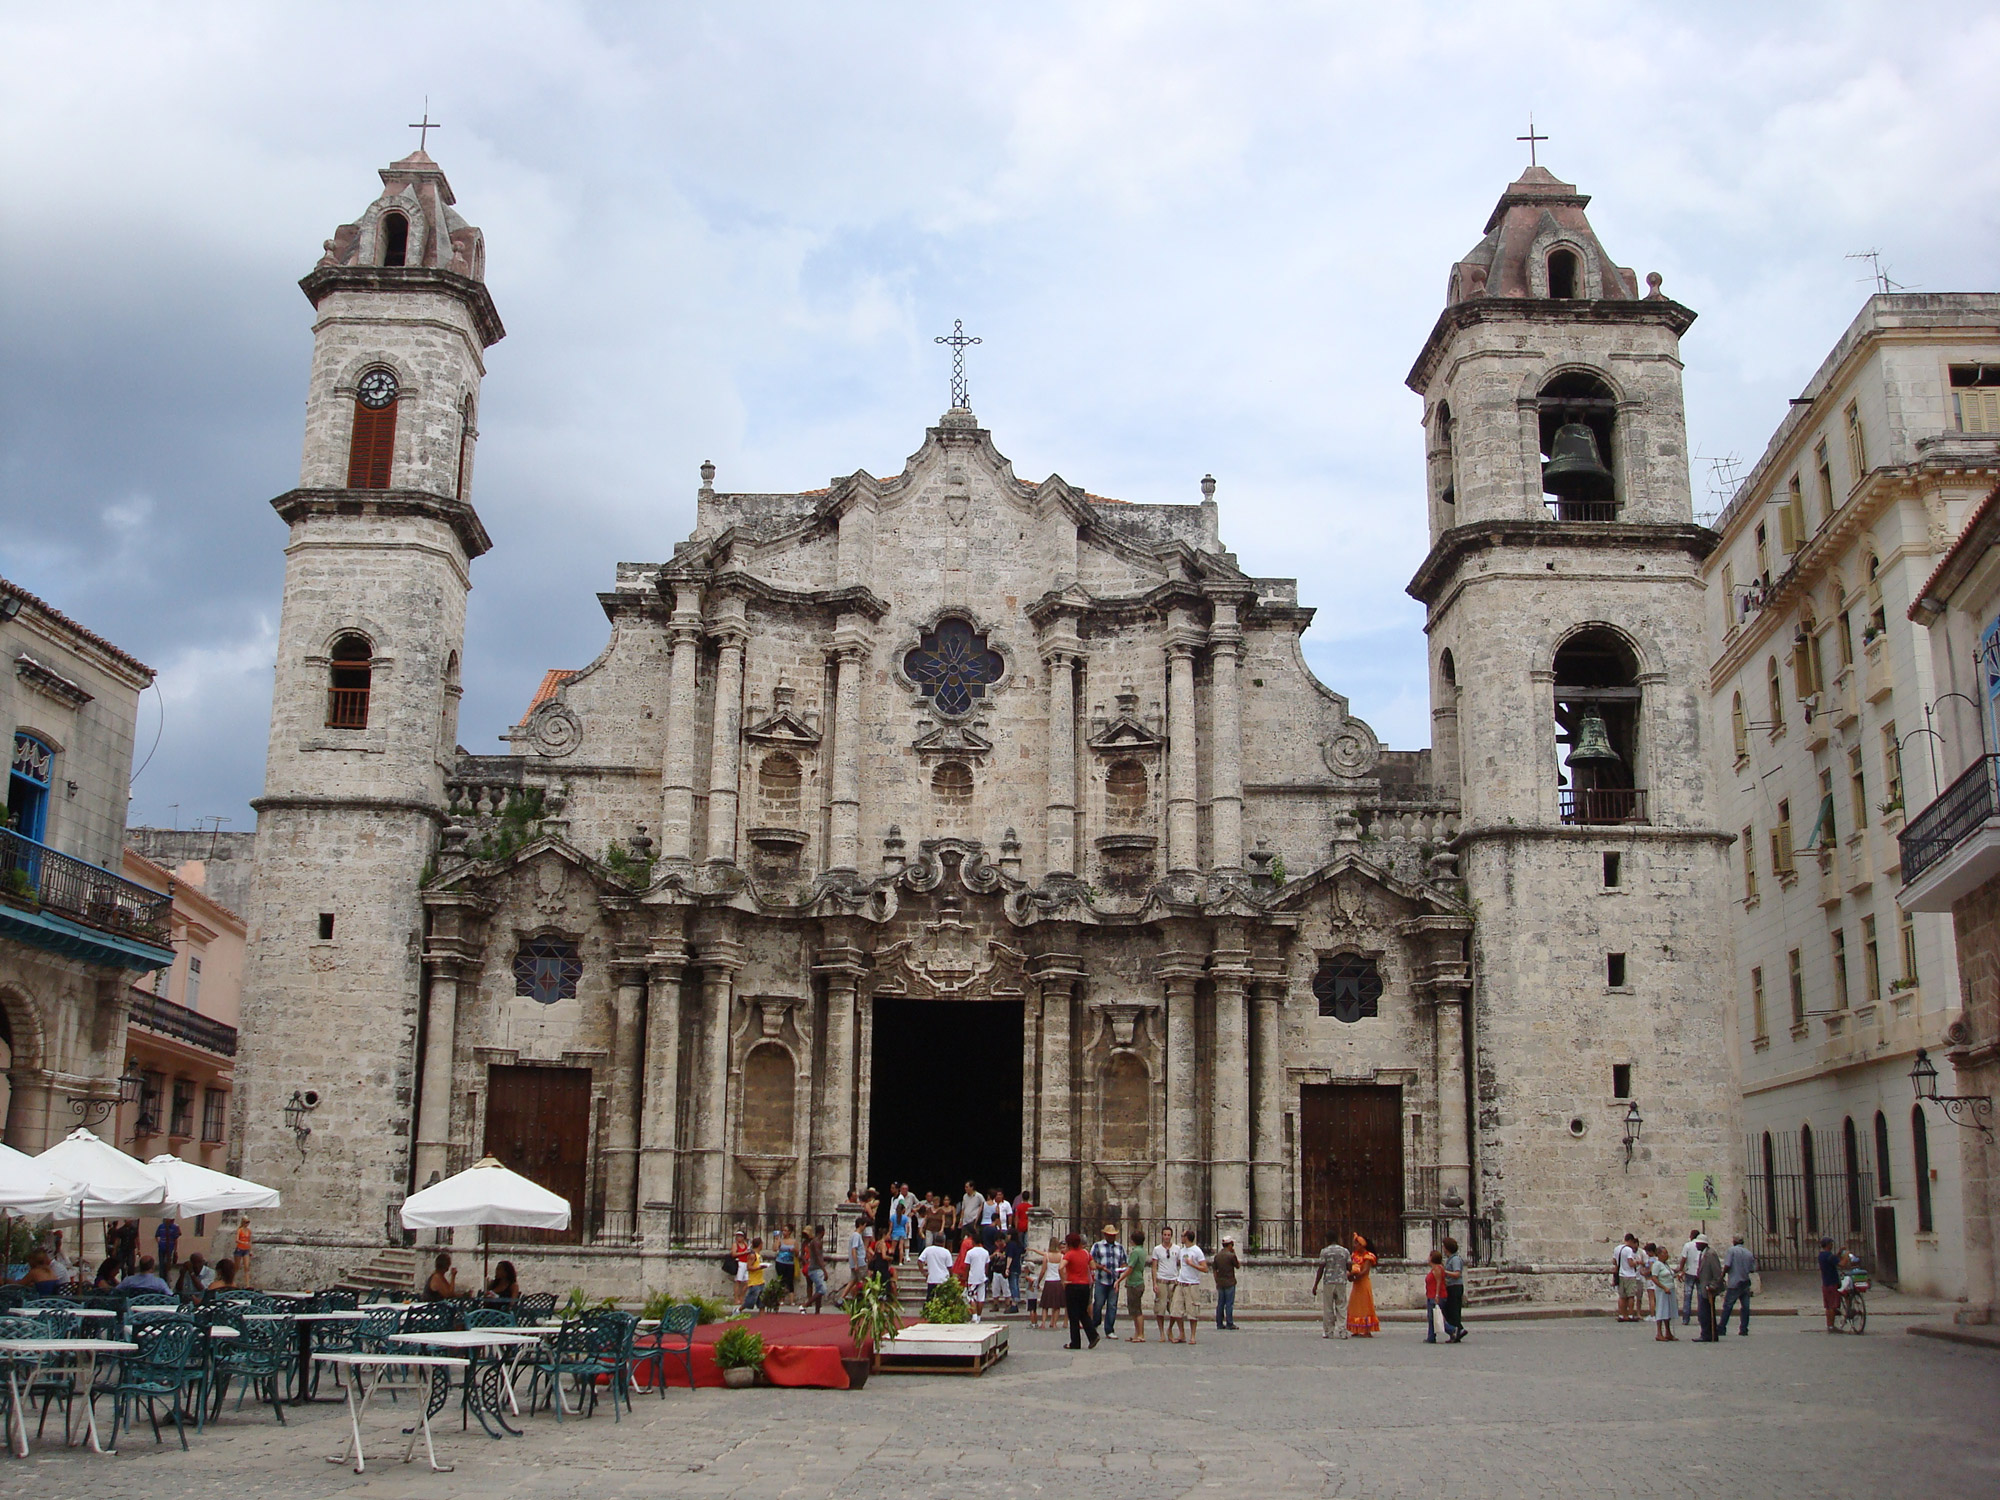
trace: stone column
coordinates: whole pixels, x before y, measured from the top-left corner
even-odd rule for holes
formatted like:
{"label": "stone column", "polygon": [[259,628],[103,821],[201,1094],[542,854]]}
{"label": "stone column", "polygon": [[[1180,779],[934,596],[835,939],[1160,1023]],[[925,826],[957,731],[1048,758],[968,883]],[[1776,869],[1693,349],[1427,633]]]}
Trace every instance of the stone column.
{"label": "stone column", "polygon": [[1057,649],[1044,659],[1048,674],[1048,787],[1045,874],[1073,874],[1076,870],[1075,843],[1076,839],[1075,674],[1079,659],[1073,651]]}
{"label": "stone column", "polygon": [[733,864],[736,859],[740,762],[741,708],[746,633],[739,627],[731,627],[720,634],[713,717],[707,833],[707,860],[711,863]]}
{"label": "stone column", "polygon": [[1250,1071],[1252,1099],[1251,1149],[1252,1163],[1252,1217],[1255,1222],[1289,1219],[1291,1206],[1285,1201],[1282,1117],[1286,1095],[1280,1027],[1286,985],[1282,960],[1260,961],[1250,991],[1252,1021]]}
{"label": "stone column", "polygon": [[1178,1229],[1201,1213],[1202,1164],[1199,1148],[1199,1054],[1196,1027],[1196,986],[1202,970],[1202,954],[1176,951],[1163,955],[1156,972],[1165,987],[1166,1005],[1166,1131],[1164,1215]]}
{"label": "stone column", "polygon": [[1436,1141],[1440,1199],[1456,1188],[1460,1203],[1469,1203],[1471,1150],[1467,1096],[1465,1004],[1469,981],[1440,980],[1435,989],[1436,1086],[1438,1117]]}
{"label": "stone column", "polygon": [[1252,974],[1248,949],[1232,947],[1211,952],[1210,972],[1214,988],[1214,1073],[1211,1094],[1212,1209],[1217,1218],[1232,1217],[1238,1230],[1245,1229],[1250,1207],[1251,1112],[1250,1049],[1244,992]]}
{"label": "stone column", "polygon": [[456,1013],[462,978],[470,977],[460,959],[429,959],[430,980],[414,1159],[414,1179],[417,1190],[449,1173],[450,1116],[452,1093]]}
{"label": "stone column", "polygon": [[619,957],[612,966],[616,985],[609,1093],[605,1134],[606,1178],[606,1209],[613,1218],[612,1234],[637,1231],[638,1123],[642,1105],[643,1028],[647,991],[647,973],[643,961],[635,955]]}
{"label": "stone column", "polygon": [[701,631],[698,587],[690,583],[674,587],[675,605],[667,628],[671,645],[662,772],[663,800],[660,848],[662,858],[675,864],[692,862],[695,738],[698,714],[697,663]]}
{"label": "stone column", "polygon": [[828,869],[844,871],[858,871],[859,849],[862,680],[867,655],[864,641],[846,638],[835,645],[836,676],[833,759],[831,781]]}
{"label": "stone column", "polygon": [[734,976],[746,960],[743,944],[723,939],[703,943],[695,958],[702,975],[702,1043],[699,1072],[695,1082],[696,1102],[694,1130],[698,1143],[695,1153],[695,1190],[691,1195],[699,1209],[715,1216],[718,1234],[728,1231],[722,1220],[729,1207],[730,1169],[727,1153],[727,1124],[731,1103],[728,1096]]}
{"label": "stone column", "polygon": [[65,1133],[52,1120],[55,1099],[54,1076],[46,1070],[17,1068],[8,1074],[10,1094],[4,1130],[5,1144],[30,1155],[37,1154],[58,1141]]}
{"label": "stone column", "polygon": [[1168,643],[1168,727],[1169,747],[1167,789],[1167,866],[1169,873],[1188,872],[1198,869],[1197,830],[1197,734],[1195,718],[1194,655],[1200,640],[1198,632],[1183,628],[1171,636]]}
{"label": "stone column", "polygon": [[1211,814],[1212,864],[1217,870],[1236,871],[1243,867],[1243,799],[1241,766],[1242,740],[1239,680],[1243,644],[1234,602],[1217,600],[1214,607],[1210,654],[1212,677]]}
{"label": "stone column", "polygon": [[686,960],[686,948],[678,939],[656,940],[648,956],[643,1058],[644,1084],[640,1107],[636,1201],[641,1214],[654,1214],[668,1207],[682,1208],[677,1180],[680,1145],[678,1130],[681,1020]]}
{"label": "stone column", "polygon": [[812,1121],[814,1135],[808,1214],[818,1213],[823,1205],[846,1201],[850,1189],[858,1187],[855,1148],[858,1008],[857,993],[866,965],[865,955],[857,948],[843,945],[820,949],[815,956],[814,973],[824,976],[827,997],[820,1102]]}
{"label": "stone column", "polygon": [[1074,1010],[1082,963],[1076,955],[1046,954],[1034,961],[1040,994],[1040,1086],[1036,1101],[1039,1141],[1037,1200],[1058,1215],[1073,1219],[1081,1212],[1078,1150],[1073,1128],[1072,1096],[1077,1083],[1074,1067]]}

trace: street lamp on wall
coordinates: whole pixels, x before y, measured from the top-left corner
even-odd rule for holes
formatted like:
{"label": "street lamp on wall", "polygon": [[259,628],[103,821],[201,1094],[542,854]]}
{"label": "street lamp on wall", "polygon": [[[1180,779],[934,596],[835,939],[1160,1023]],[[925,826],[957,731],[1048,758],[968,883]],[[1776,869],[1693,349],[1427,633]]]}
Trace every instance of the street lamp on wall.
{"label": "street lamp on wall", "polygon": [[71,1108],[86,1128],[100,1124],[122,1105],[133,1103],[141,1097],[144,1081],[135,1061],[128,1056],[125,1073],[116,1080],[120,1090],[116,1097],[71,1097]]}
{"label": "street lamp on wall", "polygon": [[1625,1150],[1625,1170],[1629,1171],[1636,1144],[1640,1137],[1643,1125],[1643,1120],[1637,1101],[1630,1102],[1624,1117],[1625,1131],[1622,1144]]}
{"label": "street lamp on wall", "polygon": [[1917,1099],[1936,1104],[1949,1121],[1964,1128],[1977,1129],[1990,1143],[1995,1137],[1988,1123],[1993,1116],[1993,1101],[1990,1095],[1944,1096],[1937,1092],[1937,1069],[1928,1056],[1926,1049],[1919,1048],[1910,1075]]}
{"label": "street lamp on wall", "polygon": [[312,1132],[305,1118],[320,1104],[320,1095],[314,1090],[295,1090],[284,1110],[285,1123],[292,1131],[303,1163],[306,1153],[306,1144]]}

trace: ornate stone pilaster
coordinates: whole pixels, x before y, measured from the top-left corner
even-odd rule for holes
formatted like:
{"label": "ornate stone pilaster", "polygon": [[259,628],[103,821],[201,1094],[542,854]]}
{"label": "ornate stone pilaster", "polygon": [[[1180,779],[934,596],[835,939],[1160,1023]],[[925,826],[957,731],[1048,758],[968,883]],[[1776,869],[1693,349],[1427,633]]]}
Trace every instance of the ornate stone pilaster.
{"label": "ornate stone pilaster", "polygon": [[[1250,1043],[1244,993],[1253,973],[1247,948],[1217,948],[1211,953],[1209,969],[1214,989],[1214,1045],[1211,1095],[1212,1209],[1218,1219],[1228,1215],[1244,1228],[1250,1209],[1251,1114]],[[1240,932],[1217,935],[1240,940]]]}
{"label": "ornate stone pilaster", "polygon": [[669,622],[670,654],[662,771],[663,803],[660,845],[661,857],[669,862],[686,864],[692,861],[695,744],[698,716],[697,666],[701,635],[700,588],[691,582],[673,585],[675,603]]}
{"label": "ornate stone pilaster", "polygon": [[1059,648],[1051,649],[1044,660],[1048,675],[1048,787],[1045,874],[1073,874],[1076,870],[1077,785],[1075,743],[1075,676],[1080,657],[1072,650]]}
{"label": "ornate stone pilaster", "polygon": [[1165,1048],[1165,1218],[1178,1227],[1202,1214],[1202,1164],[1199,1135],[1199,1050],[1197,1033],[1196,986],[1203,969],[1203,955],[1191,952],[1163,953],[1155,971],[1165,990],[1166,1029]]}
{"label": "ornate stone pilaster", "polygon": [[430,976],[414,1159],[414,1182],[418,1189],[448,1172],[456,1014],[462,982],[472,982],[474,973],[467,961],[455,955],[425,957]]}
{"label": "ornate stone pilaster", "polygon": [[1038,1142],[1037,1201],[1060,1216],[1073,1218],[1081,1212],[1081,1187],[1073,1108],[1075,1029],[1077,988],[1082,976],[1082,959],[1070,954],[1043,954],[1033,961],[1032,969],[1038,983],[1040,1004],[1038,1027],[1041,1045],[1038,1061],[1039,1083],[1034,1094]]}
{"label": "ornate stone pilaster", "polygon": [[1167,866],[1169,873],[1189,872],[1198,869],[1197,824],[1197,740],[1194,680],[1194,658],[1201,641],[1200,631],[1183,625],[1170,634],[1168,642],[1168,733],[1169,741],[1167,791]]}
{"label": "ornate stone pilaster", "polygon": [[32,1156],[56,1143],[68,1132],[53,1114],[56,1100],[55,1075],[48,1070],[16,1067],[7,1074],[10,1092],[4,1132],[6,1144]]}
{"label": "ornate stone pilaster", "polygon": [[1243,867],[1242,733],[1239,682],[1243,644],[1235,602],[1217,600],[1210,635],[1210,655],[1212,676],[1211,819],[1212,863],[1217,870],[1236,871]]}
{"label": "ornate stone pilaster", "polygon": [[679,938],[656,939],[647,956],[643,1058],[644,1081],[638,1136],[637,1207],[645,1213],[680,1204],[679,1163],[681,1144],[678,1130],[681,1060],[681,1019],[687,959],[686,946]]}
{"label": "ornate stone pilaster", "polygon": [[857,872],[859,860],[860,784],[860,746],[862,715],[862,681],[867,655],[867,642],[844,627],[832,653],[836,664],[833,761],[831,770],[828,869]]}
{"label": "ornate stone pilaster", "polygon": [[826,994],[820,1107],[814,1111],[811,1174],[807,1203],[813,1205],[846,1201],[851,1189],[859,1187],[856,1160],[858,1021],[857,993],[867,966],[867,955],[857,947],[842,945],[819,949],[814,958],[813,971],[824,978]]}
{"label": "ornate stone pilaster", "polygon": [[1419,997],[1430,1000],[1434,1026],[1434,1083],[1438,1124],[1434,1137],[1440,1201],[1448,1201],[1455,1194],[1460,1214],[1469,1213],[1472,1150],[1468,1096],[1466,1007],[1472,984],[1465,948],[1470,931],[1469,918],[1436,914],[1414,919],[1402,929],[1426,957],[1414,987]]}
{"label": "ornate stone pilaster", "polygon": [[1289,1219],[1291,1206],[1285,1200],[1282,1131],[1285,1078],[1279,1028],[1287,986],[1283,960],[1259,960],[1250,987],[1251,1025],[1249,1070],[1251,1093],[1252,1222]]}
{"label": "ornate stone pilaster", "polygon": [[604,1150],[606,1158],[606,1208],[614,1218],[613,1232],[636,1230],[638,1175],[638,1121],[641,1107],[643,1036],[648,971],[637,953],[621,953],[612,963],[615,991],[610,1077]]}
{"label": "ornate stone pilaster", "polygon": [[695,957],[702,976],[701,1052],[695,1085],[696,1103],[693,1201],[704,1211],[715,1215],[719,1233],[722,1219],[730,1207],[726,1128],[731,1107],[728,1091],[734,977],[747,959],[743,943],[717,938],[701,944]]}
{"label": "ornate stone pilaster", "polygon": [[741,722],[744,657],[747,635],[738,618],[720,632],[711,741],[706,858],[711,863],[733,864],[736,858],[740,767]]}

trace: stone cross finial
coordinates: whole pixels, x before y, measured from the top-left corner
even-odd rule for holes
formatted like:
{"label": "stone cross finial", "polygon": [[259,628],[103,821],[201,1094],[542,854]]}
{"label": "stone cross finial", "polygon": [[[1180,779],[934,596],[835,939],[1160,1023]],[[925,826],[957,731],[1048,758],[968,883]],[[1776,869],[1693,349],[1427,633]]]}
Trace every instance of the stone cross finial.
{"label": "stone cross finial", "polygon": [[1528,134],[1515,138],[1526,142],[1530,145],[1531,155],[1531,167],[1538,164],[1536,157],[1536,143],[1550,139],[1545,135],[1536,134],[1531,112],[1530,117],[1530,128]]}

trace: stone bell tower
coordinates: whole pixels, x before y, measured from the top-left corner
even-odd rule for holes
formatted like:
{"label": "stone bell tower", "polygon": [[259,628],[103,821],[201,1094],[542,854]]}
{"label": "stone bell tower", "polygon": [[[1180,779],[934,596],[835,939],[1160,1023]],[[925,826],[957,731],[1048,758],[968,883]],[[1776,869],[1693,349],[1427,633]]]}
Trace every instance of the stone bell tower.
{"label": "stone bell tower", "polygon": [[1437,776],[1459,793],[1464,819],[1455,847],[1476,916],[1471,1017],[1476,1062],[1474,1206],[1486,1259],[1599,1266],[1626,1229],[1680,1222],[1688,1172],[1717,1173],[1726,1213],[1735,1212],[1738,1174],[1731,980],[1723,902],[1727,838],[1718,830],[1704,747],[1701,561],[1717,538],[1692,522],[1678,342],[1696,315],[1610,261],[1584,214],[1588,198],[1534,165],[1502,194],[1479,244],[1451,270],[1447,303],[1407,381],[1424,400],[1431,549],[1408,591],[1427,606]]}
{"label": "stone bell tower", "polygon": [[[469,498],[483,354],[505,332],[484,283],[484,237],[457,214],[444,172],[421,150],[380,171],[384,190],[356,222],[341,227],[301,286],[316,311],[300,485],[271,502],[290,529],[266,775],[258,822],[235,1128],[242,1171],[284,1190],[285,1207],[258,1218],[261,1277],[320,1278],[382,1244],[391,1213],[409,1188],[421,999],[419,885],[444,815],[444,771],[454,750],[468,565],[491,545]],[[305,1220],[337,1231],[290,1229]]]}

